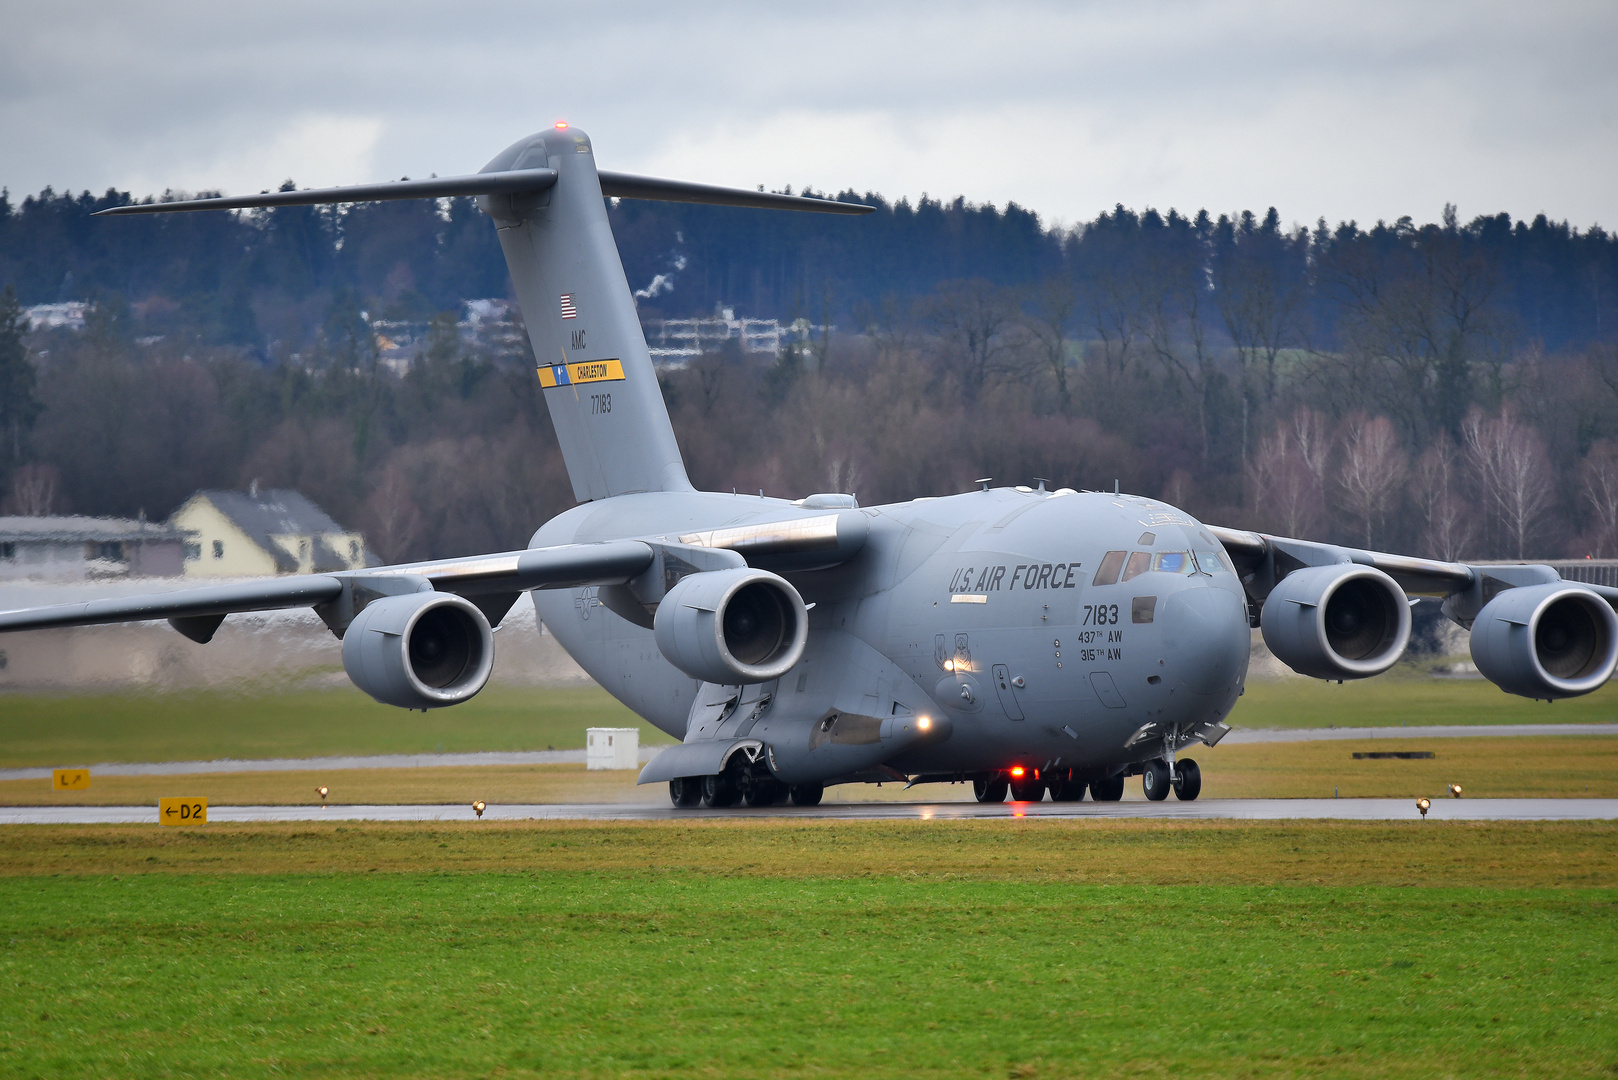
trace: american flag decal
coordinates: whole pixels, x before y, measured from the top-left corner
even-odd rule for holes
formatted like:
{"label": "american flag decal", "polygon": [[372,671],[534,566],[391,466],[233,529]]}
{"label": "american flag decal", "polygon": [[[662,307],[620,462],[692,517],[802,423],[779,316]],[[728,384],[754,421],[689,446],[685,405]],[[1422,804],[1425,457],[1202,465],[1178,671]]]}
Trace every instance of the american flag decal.
{"label": "american flag decal", "polygon": [[560,296],[561,317],[564,319],[572,319],[577,317],[578,313],[574,298],[574,294],[566,293]]}

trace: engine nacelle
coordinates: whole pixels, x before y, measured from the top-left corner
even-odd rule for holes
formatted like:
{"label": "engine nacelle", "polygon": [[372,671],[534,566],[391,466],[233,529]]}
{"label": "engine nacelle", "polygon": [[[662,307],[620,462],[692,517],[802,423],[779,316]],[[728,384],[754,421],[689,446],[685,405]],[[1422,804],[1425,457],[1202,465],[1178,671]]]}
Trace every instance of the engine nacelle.
{"label": "engine nacelle", "polygon": [[1474,662],[1485,677],[1505,691],[1530,698],[1550,700],[1587,694],[1605,684],[1618,664],[1618,618],[1609,604],[1594,592],[1563,582],[1507,589],[1484,606],[1473,622],[1470,647]]}
{"label": "engine nacelle", "polygon": [[1266,598],[1261,615],[1261,630],[1266,645],[1276,657],[1299,674],[1334,680],[1357,679],[1378,675],[1392,666],[1406,650],[1411,630],[1411,616],[1405,592],[1385,573],[1367,565],[1335,564],[1301,569],[1284,577]]}
{"label": "engine nacelle", "polygon": [[343,665],[354,684],[381,703],[413,709],[441,707],[461,703],[476,695],[488,681],[492,668],[494,649],[491,627],[481,611],[462,597],[438,591],[384,597],[367,605],[346,629],[343,639]]}
{"label": "engine nacelle", "polygon": [[661,600],[654,619],[655,640],[664,658],[689,676],[708,682],[727,685],[759,683],[779,678],[797,664],[806,646],[808,625],[807,609],[797,590],[783,578],[763,570],[744,567],[690,574],[679,581]]}

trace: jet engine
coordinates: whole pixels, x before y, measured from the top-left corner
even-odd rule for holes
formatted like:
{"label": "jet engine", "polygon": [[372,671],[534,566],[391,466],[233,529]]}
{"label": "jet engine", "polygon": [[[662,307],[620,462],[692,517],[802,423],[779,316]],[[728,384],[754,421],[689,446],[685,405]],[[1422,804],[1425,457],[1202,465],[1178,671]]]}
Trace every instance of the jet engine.
{"label": "jet engine", "polygon": [[1561,582],[1508,589],[1483,606],[1472,625],[1471,655],[1482,675],[1509,693],[1546,700],[1582,695],[1603,686],[1618,664],[1618,618],[1609,604],[1594,592]]}
{"label": "jet engine", "polygon": [[1264,642],[1275,656],[1298,673],[1324,679],[1342,680],[1372,677],[1390,668],[1406,650],[1411,630],[1411,618],[1406,593],[1385,573],[1367,565],[1335,564],[1301,569],[1283,578],[1267,597],[1260,616]]}
{"label": "jet engine", "polygon": [[664,657],[686,674],[707,682],[730,685],[760,683],[781,677],[799,661],[806,645],[808,625],[807,609],[797,590],[783,578],[763,570],[743,567],[690,574],[679,581],[661,600],[654,619],[655,640]]}
{"label": "jet engine", "polygon": [[343,662],[351,681],[381,703],[421,710],[466,702],[483,688],[491,674],[494,652],[492,632],[487,619],[472,603],[456,595],[432,591],[381,598],[367,605],[346,629],[343,638]]}

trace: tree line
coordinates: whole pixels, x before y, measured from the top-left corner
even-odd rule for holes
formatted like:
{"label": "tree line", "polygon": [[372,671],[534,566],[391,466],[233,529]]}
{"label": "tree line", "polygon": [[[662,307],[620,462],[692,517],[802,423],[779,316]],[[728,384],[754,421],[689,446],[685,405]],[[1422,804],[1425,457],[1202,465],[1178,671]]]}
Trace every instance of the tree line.
{"label": "tree line", "polygon": [[[837,331],[763,360],[726,350],[660,376],[694,482],[796,497],[814,491],[854,491],[865,504],[968,489],[976,479],[1130,490],[1161,497],[1213,522],[1446,557],[1618,555],[1618,357],[1609,299],[1614,241],[1603,232],[1496,218],[1284,229],[1276,212],[1215,217],[1117,208],[1074,230],[1046,231],[1030,213],[956,204],[887,205],[873,218],[891,254],[833,280],[811,267],[816,215],[713,216],[710,234],[685,230],[710,208],[620,204],[612,220],[632,281],[673,274],[675,287],[641,299],[643,315],[692,286],[701,264],[723,290],[791,291],[798,312],[840,311]],[[395,220],[321,209],[137,219],[202,237],[227,233],[252,274],[217,253],[194,281],[217,285],[214,301],[174,299],[192,264],[148,250],[146,290],[96,292],[85,331],[27,331],[24,286],[9,287],[0,326],[0,490],[10,511],[164,515],[198,487],[294,486],[367,535],[385,558],[418,558],[521,546],[538,524],[572,500],[531,368],[471,346],[457,333],[452,296],[505,289],[459,289],[452,257],[495,239],[470,204],[382,204]],[[373,319],[392,302],[433,323],[422,355],[402,376],[379,364]],[[736,277],[747,245],[777,244],[777,260]],[[298,340],[296,352],[232,339],[231,317],[271,341]],[[877,280],[912,244],[924,254],[886,290]],[[35,261],[82,265],[41,241]],[[79,222],[103,243],[119,222]],[[37,211],[27,203],[0,218],[8,228]],[[728,248],[715,237],[726,219],[738,237]],[[100,266],[119,267],[124,252],[108,246]],[[222,295],[237,289],[237,317]]]}

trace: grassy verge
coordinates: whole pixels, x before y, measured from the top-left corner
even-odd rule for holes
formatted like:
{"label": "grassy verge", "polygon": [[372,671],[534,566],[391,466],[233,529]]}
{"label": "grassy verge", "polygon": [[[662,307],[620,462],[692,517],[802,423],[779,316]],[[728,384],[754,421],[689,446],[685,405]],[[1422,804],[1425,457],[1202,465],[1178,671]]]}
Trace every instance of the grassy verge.
{"label": "grassy verge", "polygon": [[6,694],[0,697],[0,767],[179,760],[583,748],[587,726],[639,726],[643,744],[671,741],[595,686],[546,688],[489,687],[465,705],[424,713],[383,706],[353,688],[260,694],[212,692],[83,696]]}
{"label": "grassy verge", "polygon": [[1606,723],[1618,722],[1618,685],[1611,683],[1590,695],[1549,704],[1509,695],[1482,679],[1435,679],[1411,665],[1402,665],[1382,677],[1338,684],[1299,678],[1249,682],[1245,693],[1228,721],[1234,726],[1256,728],[1387,726],[1442,724]]}
{"label": "grassy verge", "polygon": [[16,828],[0,834],[0,1073],[17,1077],[130,1075],[895,1077],[1262,1076],[1608,1076],[1618,1062],[1618,935],[1613,935],[1618,830],[1606,825],[1023,823],[491,824],[428,827]]}
{"label": "grassy verge", "polygon": [[[1451,782],[1461,784],[1467,797],[1618,797],[1618,737],[1548,736],[1542,737],[1407,739],[1230,745],[1192,751],[1203,769],[1205,798],[1438,797]],[[0,806],[69,805],[155,805],[161,795],[206,795],[214,805],[314,805],[320,801],[315,788],[327,785],[333,804],[404,803],[468,803],[479,798],[496,803],[582,803],[665,802],[664,785],[635,786],[635,771],[588,772],[581,764],[200,774],[188,776],[93,776],[89,790],[53,792],[48,780],[0,781]],[[828,802],[970,800],[969,785],[926,785],[905,791],[901,785],[858,784],[829,788]],[[1354,760],[1355,751],[1430,750],[1436,757],[1422,760]],[[1137,780],[1126,788],[1127,798],[1140,798]]]}

